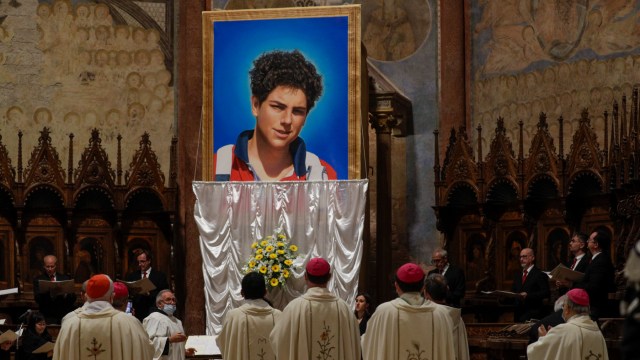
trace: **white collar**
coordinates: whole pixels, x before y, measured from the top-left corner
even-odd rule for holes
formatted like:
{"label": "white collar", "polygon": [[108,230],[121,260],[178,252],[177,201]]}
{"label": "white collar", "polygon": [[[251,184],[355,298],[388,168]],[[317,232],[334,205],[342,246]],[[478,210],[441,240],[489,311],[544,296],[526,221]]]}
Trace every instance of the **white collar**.
{"label": "white collar", "polygon": [[89,302],[84,304],[82,312],[87,314],[91,314],[100,312],[107,308],[113,308],[111,303],[107,301],[99,300],[91,302]]}

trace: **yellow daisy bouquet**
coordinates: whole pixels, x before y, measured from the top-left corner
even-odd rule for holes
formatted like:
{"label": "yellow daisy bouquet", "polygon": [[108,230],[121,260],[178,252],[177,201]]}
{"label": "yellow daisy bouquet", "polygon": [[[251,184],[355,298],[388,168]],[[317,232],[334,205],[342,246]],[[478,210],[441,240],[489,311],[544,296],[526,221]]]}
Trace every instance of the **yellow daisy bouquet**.
{"label": "yellow daisy bouquet", "polygon": [[296,245],[291,244],[285,233],[281,230],[277,230],[274,235],[270,235],[259,241],[255,242],[251,245],[252,253],[249,259],[242,269],[245,274],[252,272],[257,271],[264,275],[266,284],[268,289],[284,286],[287,280],[291,275],[290,270],[297,255],[298,249]]}

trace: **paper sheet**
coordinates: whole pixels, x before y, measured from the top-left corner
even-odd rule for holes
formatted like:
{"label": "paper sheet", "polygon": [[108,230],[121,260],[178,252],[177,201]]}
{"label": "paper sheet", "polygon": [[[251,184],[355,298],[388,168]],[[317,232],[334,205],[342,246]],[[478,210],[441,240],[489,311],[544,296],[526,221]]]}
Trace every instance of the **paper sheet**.
{"label": "paper sheet", "polygon": [[138,280],[129,282],[121,280],[115,280],[125,284],[129,291],[130,295],[141,294],[147,294],[151,291],[155,290],[156,286],[147,278],[145,278]]}
{"label": "paper sheet", "polygon": [[14,288],[0,290],[0,296],[7,295],[15,293],[18,293],[18,288],[16,287]]}
{"label": "paper sheet", "polygon": [[195,336],[189,336],[185,344],[185,348],[192,348],[196,349],[196,355],[221,355],[221,352],[216,343],[216,336],[200,335]]}
{"label": "paper sheet", "polygon": [[498,296],[503,297],[507,297],[512,298],[519,297],[521,296],[517,293],[516,293],[509,291],[496,290],[494,291],[482,291],[483,294]]}
{"label": "paper sheet", "polygon": [[39,280],[39,293],[45,293],[49,292],[53,295],[58,295],[74,293],[75,289],[74,280],[57,281]]}
{"label": "paper sheet", "polygon": [[53,350],[55,344],[52,342],[47,342],[32,352],[35,354],[46,353]]}
{"label": "paper sheet", "polygon": [[549,273],[553,279],[558,280],[567,280],[573,282],[577,282],[583,279],[584,274],[580,272],[574,271],[570,269],[562,264],[560,264]]}
{"label": "paper sheet", "polygon": [[14,332],[12,330],[8,330],[1,334],[0,335],[0,343],[3,343],[7,341],[15,341],[18,337],[18,335]]}

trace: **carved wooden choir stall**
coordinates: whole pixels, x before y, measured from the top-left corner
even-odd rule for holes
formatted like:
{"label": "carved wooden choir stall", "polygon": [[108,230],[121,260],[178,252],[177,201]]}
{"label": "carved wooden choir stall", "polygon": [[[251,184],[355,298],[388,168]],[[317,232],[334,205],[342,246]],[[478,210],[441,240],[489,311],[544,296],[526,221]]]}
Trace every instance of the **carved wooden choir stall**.
{"label": "carved wooden choir stall", "polygon": [[6,296],[0,304],[0,313],[14,318],[27,308],[36,308],[32,292],[32,279],[42,271],[45,254],[55,254],[58,259],[58,271],[69,275],[75,279],[77,287],[93,273],[105,273],[115,278],[122,278],[135,266],[135,251],[139,249],[150,250],[155,256],[151,265],[160,269],[173,279],[175,274],[173,252],[175,233],[177,188],[176,183],[176,139],[171,139],[169,179],[167,184],[147,132],[143,135],[128,168],[123,171],[121,152],[121,136],[118,136],[116,168],[114,170],[101,141],[99,131],[94,129],[90,135],[88,144],[76,165],[73,158],[74,134],[69,135],[69,150],[67,170],[62,167],[56,147],[52,143],[49,128],[44,127],[37,144],[23,169],[22,133],[18,134],[17,168],[12,165],[13,161],[0,137],[0,256],[3,260],[0,267],[0,288],[19,287],[19,293]]}
{"label": "carved wooden choir stall", "polygon": [[[513,321],[511,307],[497,298],[482,294],[483,290],[510,289],[514,273],[521,271],[518,257],[521,249],[527,247],[535,249],[537,266],[544,270],[550,270],[560,263],[569,264],[568,243],[574,231],[589,233],[597,229],[607,232],[613,240],[610,251],[616,270],[616,293],[609,293],[610,309],[617,309],[625,286],[622,270],[630,250],[640,236],[638,186],[640,177],[638,153],[640,149],[640,114],[637,88],[633,90],[631,105],[623,95],[620,105],[614,101],[611,113],[604,112],[604,129],[594,129],[586,108],[582,113],[572,138],[569,151],[564,153],[563,117],[558,119],[558,134],[551,134],[545,113],[540,114],[535,133],[530,136],[528,154],[524,150],[523,121],[518,122],[519,137],[517,151],[507,133],[506,119],[498,118],[487,156],[483,156],[481,127],[477,128],[477,150],[475,154],[465,127],[452,130],[442,166],[438,160],[434,166],[437,227],[444,235],[450,261],[461,266],[467,275],[467,295],[464,300],[463,311],[472,322],[485,323],[468,325],[469,341],[472,353],[488,355],[480,358],[520,358],[526,349],[526,337],[505,333],[489,323],[503,322],[507,324]],[[601,325],[606,323],[610,358],[619,358],[620,321],[615,319],[601,319]],[[438,132],[436,130],[436,159],[439,160]],[[553,292],[548,306],[550,311],[557,294]]]}

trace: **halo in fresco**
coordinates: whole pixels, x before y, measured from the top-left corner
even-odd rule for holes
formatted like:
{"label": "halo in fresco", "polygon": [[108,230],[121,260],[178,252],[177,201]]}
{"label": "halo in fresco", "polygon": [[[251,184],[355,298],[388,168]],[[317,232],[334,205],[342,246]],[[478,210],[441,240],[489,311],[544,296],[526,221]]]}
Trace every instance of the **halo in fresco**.
{"label": "halo in fresco", "polygon": [[386,61],[397,61],[411,56],[427,39],[432,27],[432,12],[427,0],[376,0],[374,1],[362,1],[363,41],[367,49],[367,55],[377,60]]}

